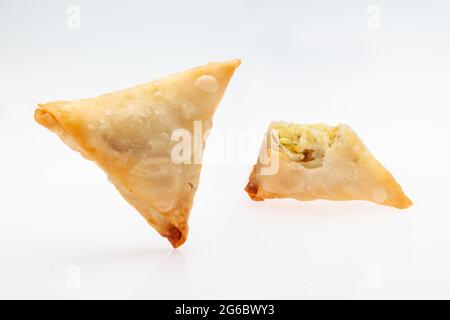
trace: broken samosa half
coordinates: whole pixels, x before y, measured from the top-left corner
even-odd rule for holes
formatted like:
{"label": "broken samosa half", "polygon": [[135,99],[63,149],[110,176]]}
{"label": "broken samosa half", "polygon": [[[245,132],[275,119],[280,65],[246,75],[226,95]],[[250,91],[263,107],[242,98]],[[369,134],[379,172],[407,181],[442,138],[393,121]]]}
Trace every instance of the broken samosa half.
{"label": "broken samosa half", "polygon": [[103,95],[96,98],[66,101],[57,101],[39,105],[35,113],[35,120],[57,134],[65,143],[88,159],[96,162],[106,173],[110,180],[122,195],[163,237],[167,237],[175,248],[185,243],[188,232],[188,219],[193,203],[193,198],[198,186],[201,167],[201,156],[205,141],[201,132],[205,132],[212,127],[212,117],[235,70],[240,64],[239,59],[226,62],[208,64],[155,81],[124,90]]}
{"label": "broken samosa half", "polygon": [[407,208],[412,204],[392,175],[378,162],[350,127],[342,124],[335,127],[321,124],[304,125],[281,122],[273,122],[270,126],[261,149],[257,164],[253,168],[249,181],[245,189],[251,198],[258,201],[273,198],[291,198],[299,200],[314,200],[318,199],[337,200],[365,200],[398,208]]}

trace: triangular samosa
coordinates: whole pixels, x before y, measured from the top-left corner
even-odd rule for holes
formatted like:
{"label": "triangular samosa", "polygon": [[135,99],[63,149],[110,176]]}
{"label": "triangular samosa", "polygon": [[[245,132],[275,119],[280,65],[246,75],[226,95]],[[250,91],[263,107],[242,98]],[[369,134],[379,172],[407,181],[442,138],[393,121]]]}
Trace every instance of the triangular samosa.
{"label": "triangular samosa", "polygon": [[281,122],[273,122],[270,126],[261,149],[258,161],[254,167],[245,190],[253,200],[259,201],[272,198],[291,198],[299,200],[313,200],[317,199],[340,200],[365,200],[398,208],[406,208],[413,204],[403,192],[400,186],[393,177],[374,157],[351,128],[345,124],[334,127],[321,124],[303,125]]}
{"label": "triangular samosa", "polygon": [[37,122],[59,135],[63,141],[86,158],[96,162],[106,173],[110,180],[122,195],[163,237],[167,237],[174,247],[182,245],[186,240],[188,232],[188,219],[193,203],[193,198],[198,186],[201,167],[201,158],[204,145],[204,133],[212,127],[212,117],[234,71],[240,64],[239,60],[218,63],[212,63],[172,75],[159,80],[94,98],[68,101],[57,101],[39,105],[35,113],[35,118]]}

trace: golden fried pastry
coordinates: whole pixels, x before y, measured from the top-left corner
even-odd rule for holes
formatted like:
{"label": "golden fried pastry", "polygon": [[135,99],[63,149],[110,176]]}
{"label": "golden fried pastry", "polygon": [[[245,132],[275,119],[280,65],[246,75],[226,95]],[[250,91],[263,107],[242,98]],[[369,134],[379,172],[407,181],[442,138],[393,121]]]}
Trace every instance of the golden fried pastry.
{"label": "golden fried pastry", "polygon": [[[185,243],[188,232],[188,219],[193,203],[193,198],[198,186],[201,167],[201,156],[205,141],[202,136],[195,138],[196,130],[204,132],[211,128],[213,115],[235,70],[240,64],[239,60],[218,63],[212,63],[128,89],[107,94],[95,98],[67,101],[57,101],[39,105],[35,113],[35,120],[57,134],[65,143],[88,159],[96,162],[106,173],[110,180],[122,195],[163,237],[167,237],[175,248]],[[181,138],[188,148],[179,148]],[[188,134],[189,141],[179,132]],[[191,148],[193,140],[199,142]]]}
{"label": "golden fried pastry", "polygon": [[340,200],[365,200],[398,208],[407,208],[412,204],[392,175],[376,160],[352,129],[346,125],[339,125],[335,127],[319,124],[307,125],[291,124],[283,122],[272,122],[269,128],[259,156],[258,163],[254,166],[245,190],[253,200],[259,201],[272,198],[291,198],[299,200],[313,200],[317,199]]}

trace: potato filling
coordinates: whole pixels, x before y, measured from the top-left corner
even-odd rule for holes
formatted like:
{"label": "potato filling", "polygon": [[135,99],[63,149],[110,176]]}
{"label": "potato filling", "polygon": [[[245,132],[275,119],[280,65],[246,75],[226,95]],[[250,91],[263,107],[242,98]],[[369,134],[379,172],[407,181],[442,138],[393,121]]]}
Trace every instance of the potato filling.
{"label": "potato filling", "polygon": [[329,147],[335,142],[337,134],[337,127],[333,127],[321,124],[303,125],[291,123],[278,122],[272,125],[273,134],[282,152],[283,152],[291,159],[300,163],[307,168],[316,168],[322,166],[325,154]]}

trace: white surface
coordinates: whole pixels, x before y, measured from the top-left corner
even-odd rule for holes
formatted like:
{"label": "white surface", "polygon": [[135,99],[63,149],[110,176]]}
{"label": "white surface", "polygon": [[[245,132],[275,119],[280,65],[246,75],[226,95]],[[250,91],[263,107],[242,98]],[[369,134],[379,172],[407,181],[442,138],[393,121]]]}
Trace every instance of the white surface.
{"label": "white surface", "polygon": [[[450,298],[450,257],[449,153],[450,54],[450,3],[446,1],[310,1],[306,2],[244,1],[122,1],[0,1],[0,169],[0,298]],[[299,202],[287,200],[251,202],[243,190],[259,147],[260,136],[246,146],[242,160],[213,161],[205,166],[191,215],[189,238],[185,245],[175,252],[120,196],[97,167],[69,149],[56,136],[33,122],[33,112],[37,102],[93,96],[144,82],[197,65],[239,57],[242,61],[215,116],[215,132],[264,131],[271,119],[303,122],[348,123],[354,128],[381,162],[389,168],[416,204],[405,212],[364,202]],[[66,8],[73,3],[81,9],[80,30],[68,29]],[[210,138],[205,153],[206,163],[221,144]],[[381,24],[373,24],[374,10],[380,9]]]}

